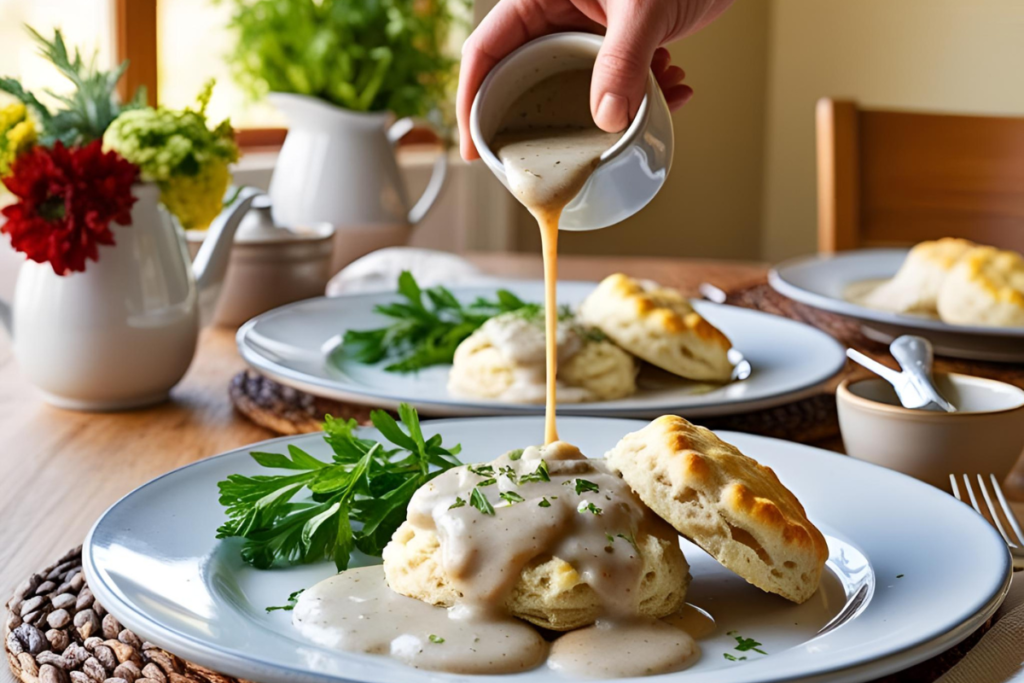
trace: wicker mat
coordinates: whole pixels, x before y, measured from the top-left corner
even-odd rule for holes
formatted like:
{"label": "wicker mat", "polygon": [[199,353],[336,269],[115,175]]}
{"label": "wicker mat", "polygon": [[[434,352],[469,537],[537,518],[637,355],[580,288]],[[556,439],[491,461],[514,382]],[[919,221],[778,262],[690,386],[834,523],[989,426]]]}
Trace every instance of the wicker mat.
{"label": "wicker mat", "polygon": [[[287,435],[319,431],[325,414],[368,422],[369,408],[313,396],[281,385],[252,371],[243,371],[233,379],[230,389],[231,400],[239,412],[254,422],[276,433]],[[700,419],[702,425],[715,429],[728,429],[795,441],[833,447],[838,443],[839,430],[834,397],[834,390],[843,379],[868,376],[869,372],[849,361],[842,372],[825,386],[822,393],[786,405],[737,415]],[[727,303],[783,316],[809,324],[831,335],[841,342],[895,368],[885,345],[866,338],[856,323],[846,318],[801,304],[782,296],[764,283],[730,293]],[[935,369],[942,372],[958,372],[996,379],[1024,387],[1024,366],[943,358],[936,358]]]}
{"label": "wicker mat", "polygon": [[[23,683],[249,683],[244,680],[221,674],[182,659],[141,638],[124,627],[95,600],[85,580],[81,565],[81,546],[67,553],[53,564],[23,581],[7,604],[8,611],[4,632],[7,657],[12,673]],[[880,679],[877,683],[930,683],[947,671],[974,646],[991,624],[987,624],[959,645],[932,659],[897,674]]]}

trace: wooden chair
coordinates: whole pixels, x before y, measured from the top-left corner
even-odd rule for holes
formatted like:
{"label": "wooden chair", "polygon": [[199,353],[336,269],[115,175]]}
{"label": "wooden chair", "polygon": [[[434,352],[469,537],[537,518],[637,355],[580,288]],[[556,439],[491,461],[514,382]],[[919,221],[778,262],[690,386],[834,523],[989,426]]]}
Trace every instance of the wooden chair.
{"label": "wooden chair", "polygon": [[860,109],[855,102],[826,99],[819,100],[816,111],[819,251],[829,252],[874,246],[910,245],[923,240],[953,236],[1024,252],[1024,118],[943,115]]}

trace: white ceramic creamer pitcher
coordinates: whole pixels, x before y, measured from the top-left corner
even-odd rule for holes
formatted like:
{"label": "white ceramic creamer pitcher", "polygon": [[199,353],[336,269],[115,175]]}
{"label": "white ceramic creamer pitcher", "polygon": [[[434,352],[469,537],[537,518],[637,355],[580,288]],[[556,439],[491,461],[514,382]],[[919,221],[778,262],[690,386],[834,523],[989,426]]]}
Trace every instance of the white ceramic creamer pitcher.
{"label": "white ceramic creamer pitcher", "polygon": [[234,232],[259,190],[244,187],[232,204],[211,225],[208,239],[192,265],[188,256],[182,230],[159,201],[159,188],[152,184],[137,184],[131,188],[136,198],[130,226],[110,225],[116,242],[113,246],[99,245],[99,261],[88,261],[85,271],[56,276],[49,264],[26,261],[20,269],[12,305],[0,301],[0,319],[13,338],[14,355],[22,374],[41,391],[46,401],[59,407],[84,410],[117,410],[139,407],[164,400],[189,367],[195,350],[202,315],[209,316],[226,270]]}
{"label": "white ceramic creamer pitcher", "polygon": [[334,271],[359,257],[380,248],[406,244],[413,226],[424,218],[441,193],[447,172],[447,153],[441,153],[435,162],[432,175],[421,197],[411,206],[393,149],[400,139],[415,127],[433,127],[422,119],[404,118],[388,125],[392,117],[388,112],[357,112],[341,108],[309,96],[271,92],[269,99],[288,118],[289,130],[276,164],[269,189],[274,223],[289,227],[327,223],[336,227]]}
{"label": "white ceramic creamer pitcher", "polygon": [[[664,184],[672,164],[674,141],[670,110],[653,75],[649,72],[645,96],[635,118],[619,140],[601,156],[599,165],[575,198],[562,211],[559,227],[564,230],[589,230],[612,226],[638,212],[651,201]],[[603,40],[602,36],[567,31],[538,38],[517,49],[491,70],[478,91],[471,110],[470,129],[474,144],[484,162],[507,188],[508,182],[503,164],[489,146],[510,106],[525,91],[545,78],[564,71],[583,69],[592,70]]]}

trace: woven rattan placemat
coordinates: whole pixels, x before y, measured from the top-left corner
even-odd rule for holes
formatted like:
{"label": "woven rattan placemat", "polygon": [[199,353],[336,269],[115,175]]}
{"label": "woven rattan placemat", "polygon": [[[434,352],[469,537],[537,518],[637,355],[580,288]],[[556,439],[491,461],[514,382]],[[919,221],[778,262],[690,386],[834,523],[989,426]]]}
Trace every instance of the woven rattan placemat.
{"label": "woven rattan placemat", "polygon": [[[81,565],[80,545],[49,566],[24,580],[8,602],[4,632],[6,653],[11,672],[23,683],[250,683],[244,680],[221,674],[182,659],[127,630],[95,600],[86,582]],[[874,683],[930,683],[947,671],[974,646],[991,624],[987,623],[960,645],[934,658],[897,674],[880,679]]]}
{"label": "woven rattan placemat", "polygon": [[92,595],[82,571],[81,545],[67,553],[54,563],[23,581],[8,602],[4,632],[6,656],[12,673],[23,683],[239,683],[240,679],[223,675],[184,660],[171,653],[143,640],[120,624]]}

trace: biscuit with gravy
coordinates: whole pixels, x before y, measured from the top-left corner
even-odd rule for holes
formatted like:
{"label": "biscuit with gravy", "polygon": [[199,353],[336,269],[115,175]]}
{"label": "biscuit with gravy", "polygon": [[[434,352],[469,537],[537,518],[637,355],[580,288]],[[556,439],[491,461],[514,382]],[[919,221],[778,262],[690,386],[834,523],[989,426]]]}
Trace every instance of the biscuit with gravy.
{"label": "biscuit with gravy", "polygon": [[[556,557],[533,561],[524,568],[506,603],[506,608],[510,614],[543,628],[559,631],[568,631],[592,624],[603,613],[599,597],[572,565]],[[385,575],[389,586],[398,593],[439,606],[451,607],[461,596],[446,575],[441,563],[441,549],[438,535],[434,531],[419,529],[405,521],[396,531],[383,553]],[[644,565],[640,590],[639,610],[641,615],[659,618],[672,614],[682,607],[690,580],[689,567],[676,540],[646,535],[636,539]]]}
{"label": "biscuit with gravy", "polygon": [[[455,395],[523,403],[544,403],[546,387],[544,332],[541,320],[529,320],[514,312],[491,319],[458,346],[455,353],[448,383],[449,391]],[[592,331],[567,321],[560,324],[558,336],[559,363],[558,378],[560,385],[559,402],[569,403],[614,400],[636,393],[637,363],[630,355],[607,340],[589,335]]]}
{"label": "biscuit with gravy", "polygon": [[714,433],[676,416],[662,416],[640,430],[627,435],[605,456],[611,469],[618,472],[646,505],[726,567],[763,590],[775,593],[799,604],[816,592],[829,549],[821,532],[811,523],[798,499],[781,483],[773,471],[718,438]]}

